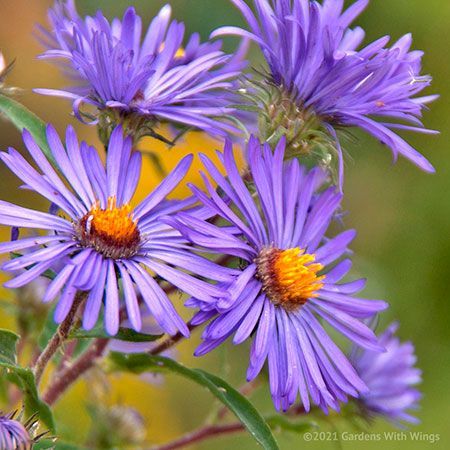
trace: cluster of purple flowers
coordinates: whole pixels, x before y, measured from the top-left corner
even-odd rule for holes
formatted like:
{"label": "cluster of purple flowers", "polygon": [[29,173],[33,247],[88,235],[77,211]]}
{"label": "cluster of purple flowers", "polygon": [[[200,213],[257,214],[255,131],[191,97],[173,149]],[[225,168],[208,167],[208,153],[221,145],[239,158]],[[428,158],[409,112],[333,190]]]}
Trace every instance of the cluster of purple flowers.
{"label": "cluster of purple flowers", "polygon": [[184,24],[171,19],[171,8],[167,4],[153,20],[142,39],[142,20],[131,6],[124,14],[122,21],[116,19],[110,24],[100,11],[93,17],[82,18],[78,14],[73,0],[63,3],[58,3],[50,10],[49,17],[52,28],[50,32],[41,27],[41,39],[47,50],[40,56],[45,60],[55,60],[64,67],[64,72],[75,82],[74,86],[64,91],[48,89],[36,89],[41,94],[61,96],[73,100],[74,113],[83,120],[79,107],[84,103],[91,104],[103,112],[116,111],[123,116],[133,114],[139,117],[145,116],[148,120],[168,121],[193,127],[215,134],[237,131],[229,122],[214,119],[231,115],[232,109],[228,106],[235,100],[230,93],[235,85],[235,80],[246,64],[241,51],[232,56],[222,52],[220,41],[201,43],[198,34],[192,35],[186,44],[183,43],[185,31]]}
{"label": "cluster of purple flowers", "polygon": [[318,116],[323,126],[336,140],[337,149],[340,154],[341,182],[343,166],[342,155],[336,131],[343,127],[357,127],[369,133],[391,148],[395,159],[400,153],[425,171],[434,172],[432,165],[393,130],[407,130],[426,133],[436,133],[425,128],[420,119],[423,110],[427,104],[436,99],[436,95],[417,97],[420,92],[431,83],[431,77],[421,75],[421,60],[423,53],[419,51],[410,51],[412,40],[411,35],[405,35],[389,48],[385,47],[389,41],[388,35],[364,47],[360,47],[365,33],[360,27],[348,28],[354,20],[365,8],[370,0],[359,0],[343,12],[344,0],[324,0],[322,5],[316,1],[304,0],[254,0],[256,16],[243,0],[230,0],[239,8],[248,24],[250,31],[232,27],[224,27],[214,32],[212,37],[231,34],[253,39],[260,46],[269,66],[269,80],[279,89],[285,91],[288,97],[302,112]]}
{"label": "cluster of purple flowers", "polygon": [[[267,364],[271,392],[276,409],[287,411],[299,398],[307,412],[312,404],[336,410],[350,397],[356,397],[370,413],[383,415],[395,421],[413,419],[405,412],[416,405],[419,395],[412,385],[420,380],[411,344],[399,344],[392,327],[379,337],[366,323],[387,307],[386,302],[358,297],[366,281],[346,279],[352,265],[348,246],[356,235],[353,229],[331,236],[327,229],[341,214],[342,193],[323,168],[306,169],[300,158],[289,158],[287,137],[282,133],[276,143],[261,142],[262,136],[253,135],[245,145],[245,171],[240,171],[229,139],[218,156],[222,169],[204,155],[199,155],[208,175],[202,173],[206,189],[190,185],[193,196],[178,201],[167,197],[183,181],[193,158],[188,155],[140,204],[131,206],[141,173],[141,154],[134,148],[128,120],[138,118],[139,126],[166,122],[194,127],[215,135],[237,132],[229,117],[239,113],[240,76],[246,66],[245,51],[248,38],[258,43],[267,61],[268,71],[259,82],[284,94],[300,117],[314,115],[316,124],[333,138],[336,152],[341,153],[338,132],[342,127],[360,127],[428,172],[434,170],[428,161],[392,130],[428,131],[420,122],[421,111],[434,97],[416,97],[432,80],[420,74],[421,52],[410,51],[411,38],[408,34],[389,48],[385,37],[362,48],[363,29],[348,27],[369,2],[360,0],[343,12],[343,0],[254,0],[254,12],[244,0],[230,0],[241,10],[250,30],[226,27],[213,32],[213,37],[230,33],[244,38],[236,55],[225,55],[218,41],[202,43],[196,33],[184,44],[184,24],[170,20],[171,8],[166,5],[153,20],[143,38],[141,20],[132,7],[119,19],[109,22],[100,11],[93,17],[82,18],[71,0],[56,4],[49,14],[51,30],[41,29],[41,40],[47,48],[41,58],[56,60],[75,85],[64,91],[41,89],[37,92],[71,98],[75,115],[85,121],[82,104],[94,106],[93,120],[101,128],[105,116],[114,118],[105,154],[79,140],[70,126],[62,142],[52,125],[47,128],[47,139],[52,157],[50,161],[27,130],[22,135],[32,163],[11,147],[0,158],[27,188],[50,200],[50,210],[43,212],[0,201],[0,224],[16,228],[40,231],[39,235],[25,236],[0,244],[0,252],[16,255],[1,267],[16,275],[5,284],[10,288],[22,287],[51,270],[53,277],[43,297],[44,303],[56,300],[55,321],[64,321],[80,291],[84,294],[83,327],[91,330],[101,318],[109,335],[115,335],[125,315],[126,325],[140,332],[149,314],[165,333],[189,336],[189,331],[168,294],[172,286],[190,296],[185,305],[197,311],[190,324],[197,326],[207,322],[196,355],[203,355],[230,339],[235,344],[252,341],[247,379],[252,381]],[[357,347],[349,356],[333,341],[329,326]]]}

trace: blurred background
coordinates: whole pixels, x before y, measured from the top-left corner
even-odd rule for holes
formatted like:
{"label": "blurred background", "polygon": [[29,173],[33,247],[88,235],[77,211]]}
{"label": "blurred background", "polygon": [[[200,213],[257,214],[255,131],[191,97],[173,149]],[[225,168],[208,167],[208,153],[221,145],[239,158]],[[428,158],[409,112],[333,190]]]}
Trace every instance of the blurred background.
{"label": "blurred background", "polygon": [[[437,170],[437,175],[426,175],[403,159],[392,166],[390,152],[373,139],[358,134],[358,142],[347,146],[345,196],[345,226],[358,229],[358,237],[354,243],[356,275],[368,276],[367,297],[387,299],[392,306],[382,319],[381,328],[396,318],[402,322],[399,333],[403,340],[412,340],[416,346],[419,366],[423,369],[423,398],[418,416],[422,423],[412,430],[440,434],[440,441],[433,445],[424,441],[382,442],[390,449],[450,448],[450,345],[449,306],[450,256],[450,83],[450,65],[448,33],[450,25],[450,2],[439,0],[374,0],[358,22],[367,32],[367,41],[389,33],[394,40],[408,32],[414,33],[414,48],[425,50],[424,71],[433,75],[433,84],[427,93],[440,93],[441,97],[425,115],[425,125],[441,131],[441,136],[407,135],[409,142],[431,160]],[[100,395],[110,405],[130,405],[141,415],[150,443],[166,442],[201,424],[207,415],[212,401],[209,394],[185,380],[169,376],[163,384],[156,385],[128,376],[116,376],[112,386],[97,394],[82,381],[58,405],[56,410],[61,434],[68,439],[81,440],[89,433],[91,421],[84,405],[97,402]],[[0,48],[8,62],[16,58],[16,66],[7,83],[25,89],[19,99],[46,121],[54,124],[61,133],[69,122],[78,129],[79,136],[93,143],[97,142],[95,129],[81,125],[70,116],[70,103],[60,99],[42,97],[30,92],[33,87],[63,87],[65,82],[54,67],[35,59],[42,49],[33,36],[34,24],[46,22],[46,10],[53,3],[49,0],[0,0]],[[185,21],[188,33],[199,31],[205,40],[214,28],[225,24],[242,25],[242,20],[228,0],[171,0],[175,18]],[[194,359],[192,352],[198,341],[198,334],[192,340],[179,346],[179,359],[189,365],[207,369],[229,379],[236,388],[244,382],[248,348],[227,346],[201,359]],[[134,5],[147,23],[165,2],[157,0],[77,0],[79,12],[93,14],[100,7],[109,18],[121,14],[128,5]],[[197,133],[192,133],[171,151],[149,139],[143,143],[146,150],[166,152],[165,165],[172,166],[184,153],[211,150],[221,145]],[[282,433],[277,436],[282,449],[313,448],[376,449],[380,442],[329,442],[307,443],[296,434]],[[42,200],[19,193],[17,180],[2,166],[0,170],[0,199],[35,205]],[[257,447],[252,439],[244,434],[206,442],[195,449],[252,449]],[[0,121],[0,149],[10,147],[23,148],[19,134],[8,122]],[[255,394],[255,402],[262,412],[272,412],[268,390],[264,387]],[[160,180],[148,162],[141,192],[147,191]],[[392,426],[377,421],[374,432],[393,431]],[[339,431],[352,430],[345,421],[333,421]],[[11,326],[11,319],[1,312],[1,326]],[[198,163],[191,172],[190,179],[197,180]],[[236,42],[231,39],[225,43],[228,50],[232,50]],[[10,230],[2,229],[1,238],[6,238]],[[253,50],[254,61],[258,61],[258,52]],[[326,424],[324,430],[334,430]],[[2,291],[2,296],[12,295]]]}

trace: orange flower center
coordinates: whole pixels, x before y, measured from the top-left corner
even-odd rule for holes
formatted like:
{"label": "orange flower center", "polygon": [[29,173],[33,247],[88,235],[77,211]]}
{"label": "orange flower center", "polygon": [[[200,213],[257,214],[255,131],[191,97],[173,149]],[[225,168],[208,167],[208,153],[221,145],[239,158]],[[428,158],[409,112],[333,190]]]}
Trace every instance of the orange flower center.
{"label": "orange flower center", "polygon": [[326,277],[317,275],[324,267],[319,263],[314,263],[315,259],[315,255],[306,253],[303,249],[297,248],[282,250],[271,247],[263,249],[255,260],[257,267],[257,275],[263,285],[263,289],[268,297],[275,305],[280,306],[290,311],[298,309],[305,304],[308,299],[317,297],[317,291],[323,287],[322,280]]}
{"label": "orange flower center", "polygon": [[79,239],[82,245],[86,247],[91,247],[106,257],[115,259],[128,258],[135,255],[139,249],[141,242],[140,233],[137,225],[137,221],[133,219],[130,205],[127,204],[117,207],[115,197],[108,197],[107,209],[101,209],[98,202],[94,204],[90,211],[82,218],[78,225],[77,230]]}

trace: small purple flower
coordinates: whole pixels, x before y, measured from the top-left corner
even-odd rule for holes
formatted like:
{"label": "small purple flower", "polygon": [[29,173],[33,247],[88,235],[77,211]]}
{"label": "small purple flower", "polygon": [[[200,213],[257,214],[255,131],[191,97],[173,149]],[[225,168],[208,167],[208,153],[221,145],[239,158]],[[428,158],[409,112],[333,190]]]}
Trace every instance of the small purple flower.
{"label": "small purple flower", "polygon": [[[123,302],[131,326],[139,332],[142,324],[139,302],[144,303],[163,330],[170,334],[181,333],[189,335],[188,328],[176,311],[167,295],[155,278],[166,281],[192,296],[198,296],[204,301],[212,301],[212,296],[222,295],[220,289],[190,274],[211,274],[219,281],[227,280],[227,271],[192,253],[181,235],[161,220],[162,216],[170,215],[192,205],[192,200],[169,201],[165,198],[182,180],[191,163],[192,155],[185,157],[171,173],[135,208],[129,206],[140,177],[141,165],[141,154],[132,150],[131,138],[124,139],[121,127],[117,127],[111,136],[105,166],[96,150],[83,142],[79,144],[73,128],[68,127],[64,146],[53,127],[47,126],[47,137],[53,158],[59,169],[59,173],[52,167],[28,131],[24,131],[23,139],[37,170],[14,149],[1,153],[0,158],[23,182],[25,187],[48,199],[54,205],[48,213],[22,207],[0,200],[0,224],[4,225],[46,231],[43,235],[22,238],[0,244],[0,253],[17,252],[24,254],[5,263],[2,268],[18,275],[4,284],[9,288],[20,288],[52,269],[57,274],[46,290],[43,301],[50,302],[60,295],[55,311],[55,320],[60,323],[69,312],[77,291],[88,292],[83,314],[83,326],[87,329],[94,328],[103,305],[105,329],[112,335],[116,334],[119,326],[119,311]],[[191,214],[204,214],[199,209]],[[61,215],[52,214],[60,209]],[[139,301],[136,289],[140,292]]]}
{"label": "small purple flower", "polygon": [[245,65],[243,58],[245,46],[234,56],[228,55],[221,51],[221,42],[200,42],[199,34],[193,34],[183,49],[185,24],[170,20],[171,8],[167,4],[152,21],[142,40],[142,20],[131,6],[127,9],[122,20],[114,19],[110,24],[100,11],[93,17],[80,18],[73,0],[62,3],[57,2],[48,14],[52,29],[50,33],[41,27],[41,40],[47,49],[40,58],[63,62],[63,69],[76,85],[65,90],[39,89],[35,91],[44,94],[65,97],[73,100],[74,112],[82,120],[79,109],[81,104],[92,104],[102,112],[118,112],[121,116],[133,114],[151,121],[167,121],[201,129],[213,133],[235,132],[236,128],[228,120],[215,119],[232,114],[230,93],[237,77]]}
{"label": "small purple flower", "polygon": [[355,348],[352,353],[351,358],[358,373],[370,390],[360,396],[360,403],[365,413],[371,416],[381,416],[391,421],[395,424],[401,426],[401,422],[418,423],[418,420],[406,411],[417,409],[421,393],[413,387],[421,381],[421,372],[418,368],[414,367],[417,359],[414,352],[414,345],[410,342],[401,343],[395,335],[399,324],[393,323],[379,336],[379,341],[387,350],[383,353],[376,353],[369,351],[363,351]]}
{"label": "small purple flower", "polygon": [[400,153],[425,171],[434,172],[433,167],[426,159],[397,134],[395,130],[407,130],[426,133],[436,133],[431,130],[425,129],[420,119],[423,108],[437,96],[415,97],[431,83],[431,77],[421,75],[421,60],[423,53],[419,51],[410,51],[412,41],[410,33],[388,48],[389,37],[383,37],[361,48],[365,32],[359,27],[352,29],[348,27],[368,4],[368,0],[359,0],[343,12],[344,0],[324,0],[322,4],[316,1],[302,0],[254,0],[256,16],[244,0],[231,0],[239,9],[248,23],[250,31],[234,27],[225,27],[214,31],[213,37],[231,34],[253,39],[260,46],[269,66],[269,84],[283,91],[282,104],[285,109],[286,98],[292,100],[296,107],[291,110],[291,122],[301,115],[304,127],[318,119],[325,131],[335,140],[340,159],[340,173],[342,182],[343,166],[341,148],[335,132],[344,127],[358,127],[366,131],[391,148],[395,158]]}
{"label": "small purple flower", "polygon": [[8,415],[6,416],[0,415],[0,449],[5,450],[28,450],[32,448],[32,443],[33,441],[25,426],[18,421],[13,419],[13,415]]}
{"label": "small purple flower", "polygon": [[211,319],[202,336],[204,341],[196,351],[196,355],[203,355],[221,344],[231,336],[234,344],[240,344],[250,338],[252,342],[247,380],[254,379],[268,360],[271,393],[276,407],[285,411],[295,402],[299,393],[306,411],[310,409],[310,399],[325,410],[339,408],[339,401],[366,391],[366,387],[346,357],[329,336],[320,322],[324,321],[355,344],[374,351],[382,350],[373,331],[361,321],[388,307],[385,302],[358,298],[353,295],[363,289],[366,280],[339,283],[351,268],[351,261],[343,256],[355,235],[354,231],[346,231],[328,240],[324,235],[340,204],[342,195],[333,188],[318,191],[324,180],[324,173],[319,168],[307,172],[295,158],[284,164],[285,140],[281,140],[274,152],[268,144],[262,145],[252,137],[247,148],[249,167],[248,176],[240,176],[229,141],[220,157],[226,171],[226,179],[206,156],[201,156],[204,165],[218,187],[217,191],[205,177],[208,195],[193,186],[192,189],[200,201],[228,223],[222,227],[183,213],[168,219],[171,224],[190,240],[208,252],[214,252],[240,258],[241,266],[232,284],[220,284],[229,295],[215,302],[192,298],[186,305],[201,309],[192,323],[199,323]]}

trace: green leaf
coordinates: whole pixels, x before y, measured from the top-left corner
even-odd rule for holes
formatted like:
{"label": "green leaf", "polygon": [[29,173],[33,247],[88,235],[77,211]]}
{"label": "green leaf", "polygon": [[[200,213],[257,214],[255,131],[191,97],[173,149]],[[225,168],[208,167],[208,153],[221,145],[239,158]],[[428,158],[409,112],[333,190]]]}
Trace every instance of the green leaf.
{"label": "green leaf", "polygon": [[52,439],[44,439],[33,445],[33,450],[87,450],[86,448],[81,446],[65,442],[59,441],[60,440],[55,441]]}
{"label": "green leaf", "polygon": [[45,439],[38,442],[33,445],[33,450],[54,450],[55,448],[55,442],[51,439]]}
{"label": "green leaf", "polygon": [[54,450],[89,450],[85,447],[69,443],[61,442],[57,442],[54,448]]}
{"label": "green leaf", "polygon": [[[40,275],[50,280],[54,280],[56,277],[56,273],[53,271],[49,269],[45,271]],[[28,271],[28,268],[27,269]]]}
{"label": "green leaf", "polygon": [[0,329],[0,396],[2,400],[7,399],[7,382],[6,378],[7,372],[7,368],[1,366],[2,363],[6,364],[10,364],[14,365],[16,362],[16,346],[19,336],[11,331],[3,329]]}
{"label": "green leaf", "polygon": [[309,421],[308,422],[295,420],[287,416],[279,415],[275,415],[266,417],[266,421],[270,427],[274,430],[278,429],[295,433],[301,434],[311,430],[312,429],[317,428],[317,424],[313,422]]}
{"label": "green leaf", "polygon": [[29,369],[20,367],[16,365],[9,365],[0,363],[9,370],[7,377],[12,382],[17,385],[24,395],[25,410],[29,416],[37,412],[40,420],[48,427],[50,431],[55,432],[55,427],[53,417],[50,407],[40,399],[37,389],[33,372]]}
{"label": "green leaf", "polygon": [[[130,342],[152,342],[159,339],[164,335],[151,335],[140,333],[128,328],[120,328],[118,332],[114,337],[114,339]],[[79,339],[102,338],[112,338],[104,329],[103,324],[89,331],[82,330],[78,330],[73,333],[68,337],[71,339]]]}
{"label": "green leaf", "polygon": [[57,166],[47,142],[46,133],[46,124],[35,114],[23,105],[16,101],[4,95],[0,94],[0,111],[22,132],[23,129],[27,129],[31,134],[39,146],[53,165]]}
{"label": "green leaf", "polygon": [[7,364],[16,365],[16,344],[19,339],[18,335],[8,330],[0,329],[0,364]]}
{"label": "green leaf", "polygon": [[277,450],[278,446],[274,437],[268,425],[253,405],[242,395],[222,379],[216,376],[199,369],[191,369],[168,358],[141,353],[142,354],[124,354],[113,352],[109,355],[112,363],[113,370],[125,370],[130,372],[139,374],[146,371],[168,371],[182,376],[206,388],[234,413],[258,443],[266,450]]}
{"label": "green leaf", "polygon": [[54,450],[55,448],[55,442],[52,442],[54,441],[50,439],[46,439],[38,442],[33,445],[33,450]]}
{"label": "green leaf", "polygon": [[8,404],[9,400],[9,396],[7,378],[6,380],[7,371],[4,367],[0,367],[0,402],[3,404]]}
{"label": "green leaf", "polygon": [[6,375],[7,379],[17,385],[24,395],[25,408],[28,415],[38,413],[41,420],[52,431],[54,431],[54,424],[51,410],[48,405],[39,398],[34,376],[31,369],[21,367],[17,364],[16,351],[16,346],[19,336],[8,330],[0,329],[0,366],[6,370]]}

